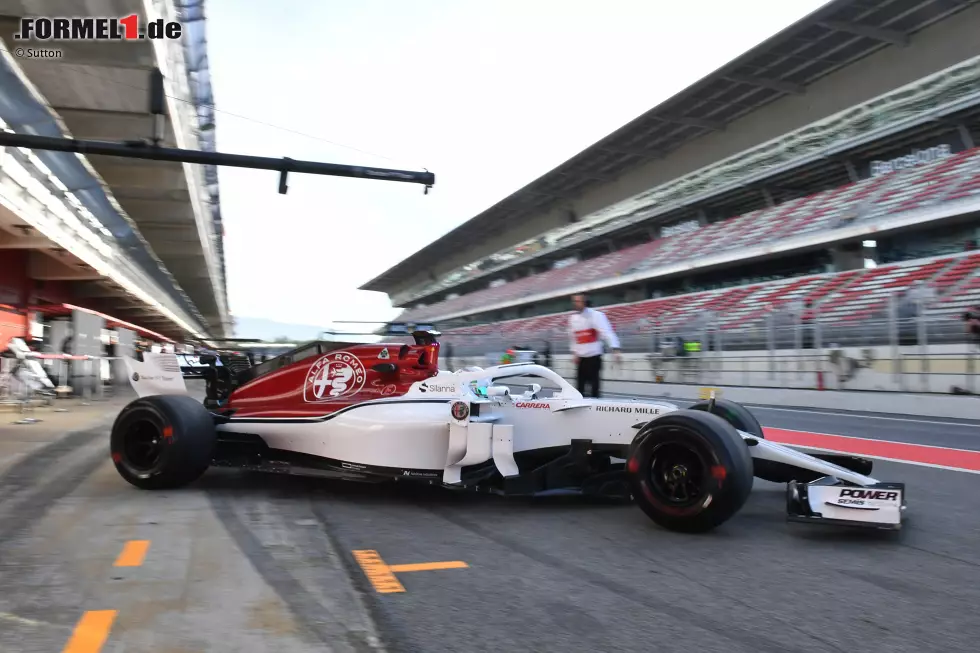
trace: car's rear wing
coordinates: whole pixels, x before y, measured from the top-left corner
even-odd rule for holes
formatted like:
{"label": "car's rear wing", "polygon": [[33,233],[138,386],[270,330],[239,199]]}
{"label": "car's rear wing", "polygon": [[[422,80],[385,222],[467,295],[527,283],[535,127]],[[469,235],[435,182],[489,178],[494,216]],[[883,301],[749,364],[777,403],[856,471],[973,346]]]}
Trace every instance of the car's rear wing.
{"label": "car's rear wing", "polygon": [[128,372],[128,377],[131,385],[139,397],[155,395],[187,395],[188,392],[176,353],[157,353],[143,352],[143,362],[124,355],[123,360]]}
{"label": "car's rear wing", "polygon": [[429,329],[425,330],[416,330],[411,333],[415,341],[415,344],[420,346],[438,344],[438,337],[441,333],[433,329]]}

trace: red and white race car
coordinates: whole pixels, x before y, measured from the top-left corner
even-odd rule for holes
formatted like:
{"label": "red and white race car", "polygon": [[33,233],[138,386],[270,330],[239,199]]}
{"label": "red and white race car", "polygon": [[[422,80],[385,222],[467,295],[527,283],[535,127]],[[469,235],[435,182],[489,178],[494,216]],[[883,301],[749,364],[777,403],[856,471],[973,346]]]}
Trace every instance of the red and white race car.
{"label": "red and white race car", "polygon": [[120,474],[133,485],[149,490],[191,484],[212,465],[370,481],[404,480],[514,496],[570,492],[632,499],[655,522],[674,531],[708,531],[729,519],[745,504],[755,477],[788,484],[787,503],[790,519],[898,529],[905,505],[903,484],[883,483],[869,476],[872,461],[844,455],[810,454],[766,440],[758,422],[746,408],[729,401],[709,400],[683,410],[672,404],[646,400],[586,399],[559,374],[538,364],[522,363],[449,372],[438,369],[439,344],[433,331],[414,332],[414,344],[312,342],[258,365],[223,354],[220,367],[208,356],[207,395],[203,403],[189,396],[174,354],[144,354],[144,360],[127,359],[132,385],[140,396],[120,412],[111,432],[111,456]]}

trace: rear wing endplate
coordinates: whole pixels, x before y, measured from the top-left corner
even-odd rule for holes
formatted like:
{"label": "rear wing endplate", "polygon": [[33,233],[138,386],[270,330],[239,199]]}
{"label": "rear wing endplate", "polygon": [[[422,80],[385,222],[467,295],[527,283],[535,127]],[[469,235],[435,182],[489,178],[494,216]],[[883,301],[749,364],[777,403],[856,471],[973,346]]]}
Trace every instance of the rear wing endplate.
{"label": "rear wing endplate", "polygon": [[130,357],[123,357],[123,361],[126,366],[129,380],[131,385],[139,397],[155,395],[184,395],[188,393],[176,353],[154,353],[144,352],[142,362]]}

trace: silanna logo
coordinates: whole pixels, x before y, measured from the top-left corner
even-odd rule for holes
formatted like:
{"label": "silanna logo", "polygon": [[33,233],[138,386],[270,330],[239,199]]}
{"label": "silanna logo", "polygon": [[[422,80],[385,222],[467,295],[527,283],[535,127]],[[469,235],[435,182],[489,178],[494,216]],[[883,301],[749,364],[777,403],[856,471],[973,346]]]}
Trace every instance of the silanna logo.
{"label": "silanna logo", "polygon": [[453,384],[446,385],[424,382],[419,386],[419,391],[423,393],[429,392],[438,393],[456,393],[458,388]]}
{"label": "silanna logo", "polygon": [[182,37],[183,26],[178,22],[158,18],[141,25],[139,15],[135,13],[122,17],[21,17],[19,32],[14,34],[14,39],[20,41],[96,41],[153,40],[178,40]]}
{"label": "silanna logo", "polygon": [[304,389],[304,401],[309,402],[332,401],[356,393],[363,388],[366,378],[366,370],[363,364],[355,355],[342,351],[331,353],[320,358],[311,366],[306,378]]}

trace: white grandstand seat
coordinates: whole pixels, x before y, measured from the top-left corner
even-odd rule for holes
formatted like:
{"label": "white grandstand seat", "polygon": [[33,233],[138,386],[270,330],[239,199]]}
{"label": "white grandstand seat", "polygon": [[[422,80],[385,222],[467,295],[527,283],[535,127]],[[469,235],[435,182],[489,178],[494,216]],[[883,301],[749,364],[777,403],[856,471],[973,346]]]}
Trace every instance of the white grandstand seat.
{"label": "white grandstand seat", "polygon": [[940,299],[925,312],[932,315],[958,315],[969,308],[980,305],[980,253],[975,253],[960,258],[952,265],[934,279],[931,284]]}
{"label": "white grandstand seat", "polygon": [[957,184],[953,185],[949,192],[943,198],[944,201],[952,201],[969,197],[980,193],[980,148],[975,148],[968,151],[970,154],[970,159],[977,164],[968,168],[965,167],[961,169],[962,174]]}
{"label": "white grandstand seat", "polygon": [[854,321],[868,318],[886,309],[890,295],[907,289],[919,280],[926,281],[934,277],[953,261],[949,257],[922,263],[900,264],[890,265],[862,271],[853,277],[849,283],[839,285],[833,292],[817,309],[821,321],[831,322],[838,321]]}
{"label": "white grandstand seat", "polygon": [[[696,320],[707,311],[715,312],[718,326],[725,330],[740,329],[759,325],[770,311],[785,309],[797,302],[819,304],[816,308],[802,311],[805,319],[819,314],[822,323],[844,323],[882,316],[890,294],[905,292],[919,280],[934,288],[938,299],[925,313],[956,317],[965,310],[980,304],[980,252],[963,256],[945,257],[832,274],[824,274],[648,300],[602,308],[621,335],[628,333],[648,333],[656,329],[663,335],[678,333],[697,324]],[[564,337],[568,312],[451,330],[445,335],[462,334],[496,334],[503,337],[507,346]]]}

